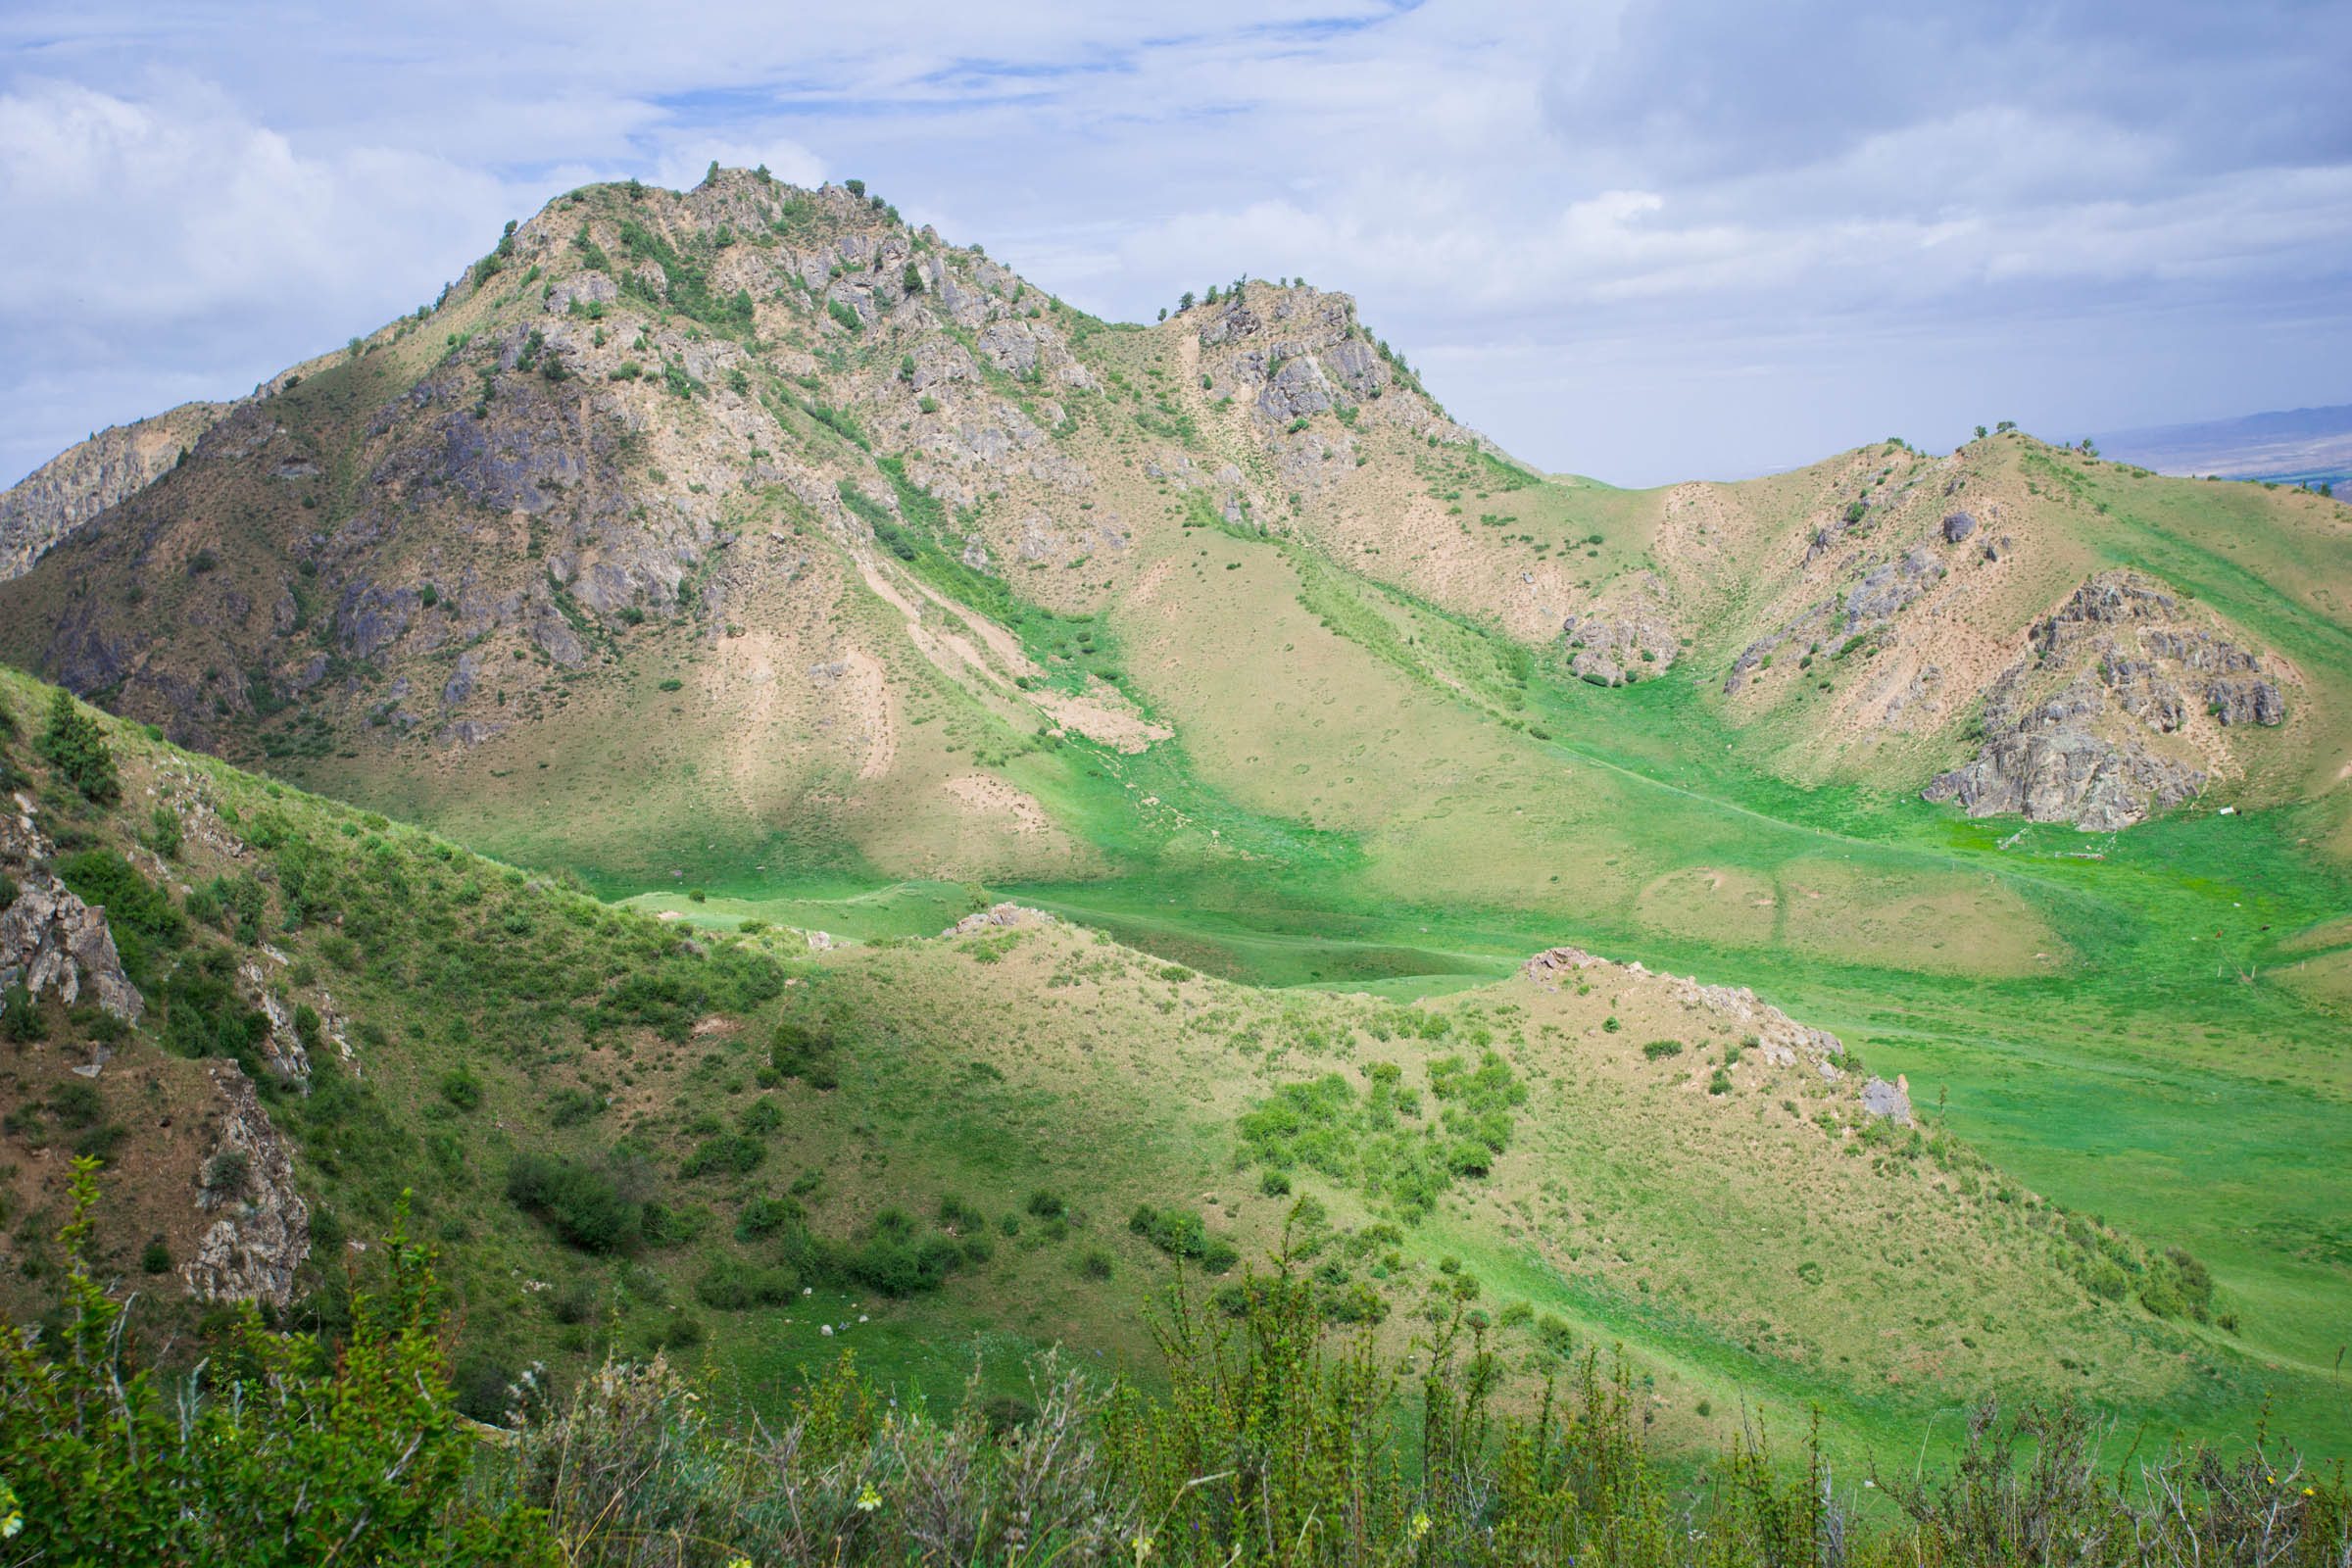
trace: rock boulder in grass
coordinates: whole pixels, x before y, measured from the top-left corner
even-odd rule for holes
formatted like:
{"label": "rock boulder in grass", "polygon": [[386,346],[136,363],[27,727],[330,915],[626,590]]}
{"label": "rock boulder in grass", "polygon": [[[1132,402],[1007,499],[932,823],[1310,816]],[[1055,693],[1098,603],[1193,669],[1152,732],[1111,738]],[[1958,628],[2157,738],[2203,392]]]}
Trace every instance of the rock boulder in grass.
{"label": "rock boulder in grass", "polygon": [[29,806],[21,795],[17,809],[0,813],[0,867],[17,885],[16,897],[0,913],[0,985],[23,984],[35,999],[54,988],[69,1006],[80,1000],[85,983],[106,1012],[134,1026],[143,1015],[144,1000],[124,973],[102,906],[90,906],[44,868],[54,857],[54,847],[34,826]]}
{"label": "rock boulder in grass", "polygon": [[1946,543],[1956,544],[1963,543],[1977,531],[1978,522],[1968,512],[1962,511],[1947,514],[1941,521],[1941,531]]}
{"label": "rock boulder in grass", "polygon": [[1016,927],[1033,923],[1051,922],[1054,917],[1044,911],[1006,902],[967,915],[942,933],[943,937],[960,936],[997,928]]}
{"label": "rock boulder in grass", "polygon": [[1913,1125],[1912,1109],[1907,1091],[1907,1080],[1899,1075],[1894,1084],[1874,1076],[1865,1083],[1861,1092],[1861,1101],[1864,1111],[1873,1116],[1887,1119],[1905,1127]]}

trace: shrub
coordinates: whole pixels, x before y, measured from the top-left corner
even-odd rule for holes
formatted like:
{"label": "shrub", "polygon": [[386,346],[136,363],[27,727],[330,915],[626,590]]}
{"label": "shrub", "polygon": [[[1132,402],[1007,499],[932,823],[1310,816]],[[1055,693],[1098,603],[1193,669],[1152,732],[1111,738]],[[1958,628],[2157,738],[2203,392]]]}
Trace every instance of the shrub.
{"label": "shrub", "polygon": [[723,1134],[705,1140],[681,1165],[681,1174],[690,1179],[707,1174],[745,1174],[757,1168],[767,1157],[764,1146],[752,1138]]}
{"label": "shrub", "polygon": [[1131,1232],[1144,1238],[1170,1256],[1198,1261],[1207,1272],[1221,1274],[1230,1270],[1240,1258],[1232,1245],[1207,1234],[1202,1215],[1190,1209],[1157,1209],[1142,1203],[1132,1213],[1127,1224]]}
{"label": "shrub", "polygon": [[1097,1248],[1083,1253],[1078,1265],[1080,1272],[1089,1280],[1103,1282],[1112,1278],[1114,1270],[1113,1260],[1107,1253]]}
{"label": "shrub", "polygon": [[217,1195],[232,1196],[245,1191],[250,1169],[250,1155],[241,1149],[229,1148],[220,1150],[209,1157],[202,1169],[201,1182],[207,1192]]}
{"label": "shrub", "polygon": [[152,808],[150,830],[143,836],[148,847],[167,859],[177,858],[183,846],[184,838],[181,821],[176,811],[167,805],[159,804]]}
{"label": "shrub", "polygon": [[771,1042],[771,1062],[777,1072],[787,1077],[796,1077],[820,1090],[832,1090],[839,1082],[833,1063],[835,1042],[829,1030],[822,1025],[788,1019],[778,1024]]}
{"label": "shrub", "polygon": [[719,1310],[740,1311],[756,1307],[780,1305],[796,1298],[802,1285],[797,1273],[786,1267],[761,1267],[729,1257],[711,1266],[695,1285],[696,1298],[706,1305]]}
{"label": "shrub", "polygon": [[469,1111],[477,1107],[481,1102],[482,1090],[479,1080],[473,1077],[468,1068],[463,1066],[444,1075],[440,1081],[439,1088],[444,1100],[461,1110]]}
{"label": "shrub", "polygon": [[791,1199],[773,1199],[755,1197],[747,1201],[739,1212],[736,1227],[737,1239],[749,1243],[791,1228],[798,1228],[805,1220],[805,1211],[799,1202]]}
{"label": "shrub", "polygon": [[47,1038],[47,1024],[34,1000],[23,984],[12,984],[0,993],[0,1038],[17,1043],[31,1043]]}
{"label": "shrub", "polygon": [[1710,1096],[1720,1096],[1731,1092],[1734,1083],[1727,1071],[1719,1066],[1712,1071],[1707,1088]]}
{"label": "shrub", "polygon": [[141,1271],[152,1276],[168,1273],[172,1269],[172,1259],[168,1244],[161,1236],[151,1240],[142,1250],[140,1257]]}
{"label": "shrub", "polygon": [[545,1223],[565,1243],[591,1252],[614,1252],[634,1246],[640,1238],[642,1221],[639,1206],[625,1199],[610,1172],[549,1155],[523,1154],[510,1168],[506,1195],[515,1206]]}
{"label": "shrub", "polygon": [[599,1097],[578,1088],[566,1088],[558,1091],[549,1098],[548,1113],[551,1123],[558,1128],[565,1128],[581,1124],[602,1113],[606,1106]]}
{"label": "shrub", "polygon": [[1602,1025],[1604,1032],[1611,1033],[1619,1032],[1621,1025],[1619,1019],[1612,1015],[1606,1018]]}
{"label": "shrub", "polygon": [[35,753],[53,764],[80,794],[95,804],[112,805],[120,799],[120,780],[102,726],[68,693],[61,689],[53,693],[47,726],[34,742]]}
{"label": "shrub", "polygon": [[1647,1043],[1642,1047],[1643,1056],[1653,1060],[1681,1054],[1684,1049],[1682,1041],[1670,1039],[1659,1039]]}
{"label": "shrub", "polygon": [[1050,1190],[1041,1188],[1033,1191],[1027,1200],[1026,1208],[1031,1215],[1044,1219],[1057,1219],[1066,1217],[1067,1209],[1064,1199]]}
{"label": "shrub", "polygon": [[762,1136],[779,1128],[784,1121],[782,1113],[772,1097],[762,1097],[745,1108],[739,1118],[739,1127],[746,1136]]}

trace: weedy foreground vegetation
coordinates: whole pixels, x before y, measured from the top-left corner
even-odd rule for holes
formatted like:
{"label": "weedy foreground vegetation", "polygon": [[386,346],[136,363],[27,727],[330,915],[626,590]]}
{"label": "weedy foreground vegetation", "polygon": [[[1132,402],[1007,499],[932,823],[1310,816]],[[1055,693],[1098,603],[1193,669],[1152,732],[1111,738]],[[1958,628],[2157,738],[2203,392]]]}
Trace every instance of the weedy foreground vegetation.
{"label": "weedy foreground vegetation", "polygon": [[1589,1353],[1522,1420],[1494,1415],[1503,1366],[1459,1312],[1393,1366],[1365,1335],[1337,1339],[1309,1285],[1287,1268],[1246,1279],[1237,1311],[1202,1311],[1179,1279],[1154,1317],[1165,1392],[1087,1377],[1050,1354],[1031,1364],[1029,1397],[983,1397],[976,1382],[944,1410],[901,1406],[844,1356],[799,1390],[775,1422],[741,1429],[711,1416],[705,1391],[663,1359],[606,1363],[567,1396],[518,1384],[504,1426],[484,1428],[454,1409],[429,1253],[395,1228],[340,1351],[244,1320],[229,1348],[186,1375],[141,1366],[127,1311],[94,1281],[83,1257],[98,1160],[76,1160],[63,1321],[50,1344],[11,1328],[0,1349],[0,1523],[15,1562],[711,1565],[890,1563],[1480,1564],[2006,1565],[2021,1563],[2339,1565],[2352,1559],[2352,1494],[2266,1438],[2230,1457],[2198,1444],[2110,1454],[2113,1435],[2080,1407],[1974,1408],[1951,1468],[1836,1477],[1816,1444],[1788,1465],[1751,1424],[1695,1478],[1670,1476],[1648,1452],[1632,1381]]}

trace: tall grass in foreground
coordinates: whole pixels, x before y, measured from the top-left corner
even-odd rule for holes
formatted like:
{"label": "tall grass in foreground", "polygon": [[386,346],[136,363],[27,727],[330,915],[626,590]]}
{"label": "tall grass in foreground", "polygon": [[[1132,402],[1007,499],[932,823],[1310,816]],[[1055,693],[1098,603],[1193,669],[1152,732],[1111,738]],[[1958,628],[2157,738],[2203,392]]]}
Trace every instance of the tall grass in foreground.
{"label": "tall grass in foreground", "polygon": [[0,1563],[528,1563],[586,1568],[889,1564],[1500,1565],[2352,1565],[2352,1512],[2341,1473],[2318,1479],[2263,1433],[2233,1460],[2201,1444],[2103,1457],[2104,1426],[2080,1407],[1974,1408],[1959,1458],[1942,1474],[1869,1478],[1890,1503],[1866,1527],[1809,1441],[1799,1463],[1775,1460],[1759,1431],[1744,1431],[1698,1486],[1678,1485],[1648,1456],[1632,1380],[1589,1354],[1521,1420],[1495,1412],[1503,1372],[1479,1332],[1457,1319],[1390,1366],[1365,1332],[1335,1338],[1309,1283],[1283,1266],[1204,1311],[1178,1280],[1156,1313],[1168,1392],[1088,1380],[1051,1355],[1033,1363],[1030,1399],[984,1399],[976,1383],[946,1412],[897,1403],[845,1357],[800,1392],[779,1423],[739,1430],[710,1414],[703,1389],[664,1360],[609,1363],[565,1399],[546,1406],[525,1387],[509,1427],[476,1429],[452,1410],[434,1291],[422,1250],[393,1237],[386,1287],[357,1299],[352,1343],[331,1359],[310,1339],[248,1330],[184,1378],[126,1367],[124,1312],[90,1277],[82,1256],[96,1162],[78,1162],[63,1328],[0,1336]]}

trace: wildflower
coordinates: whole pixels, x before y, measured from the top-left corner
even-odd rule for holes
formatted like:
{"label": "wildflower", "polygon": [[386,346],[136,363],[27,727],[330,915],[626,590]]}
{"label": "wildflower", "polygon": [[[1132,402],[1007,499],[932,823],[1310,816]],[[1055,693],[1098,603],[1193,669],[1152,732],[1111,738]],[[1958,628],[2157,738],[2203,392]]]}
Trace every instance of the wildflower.
{"label": "wildflower", "polygon": [[1432,1528],[1432,1522],[1426,1511],[1417,1510],[1411,1518],[1409,1526],[1411,1538],[1417,1542],[1426,1536]]}
{"label": "wildflower", "polygon": [[1132,1544],[1136,1562],[1140,1565],[1149,1557],[1153,1548],[1153,1539],[1147,1533],[1142,1533],[1135,1538]]}
{"label": "wildflower", "polygon": [[856,1501],[857,1508],[861,1512],[870,1513],[880,1508],[883,1500],[874,1486],[869,1482],[863,1486]]}
{"label": "wildflower", "polygon": [[726,1568],[754,1568],[751,1559],[746,1556],[739,1556],[730,1560]]}
{"label": "wildflower", "polygon": [[820,1335],[827,1337],[831,1337],[834,1333],[834,1329],[830,1324],[820,1325]]}
{"label": "wildflower", "polygon": [[11,1540],[20,1534],[24,1525],[20,1500],[5,1479],[0,1479],[0,1540]]}

